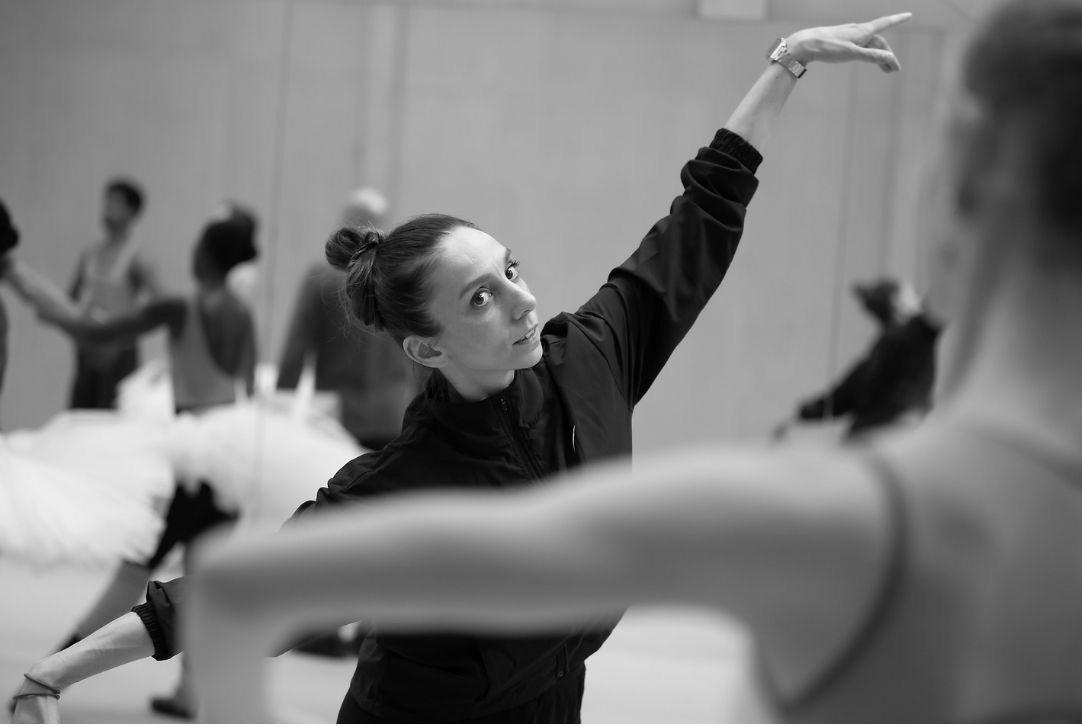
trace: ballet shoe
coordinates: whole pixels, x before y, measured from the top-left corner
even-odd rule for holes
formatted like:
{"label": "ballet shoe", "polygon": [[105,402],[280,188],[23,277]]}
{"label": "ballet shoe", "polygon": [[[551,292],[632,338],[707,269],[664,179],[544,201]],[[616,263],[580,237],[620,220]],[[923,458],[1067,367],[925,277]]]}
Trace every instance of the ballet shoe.
{"label": "ballet shoe", "polygon": [[172,696],[167,697],[155,697],[150,700],[150,706],[152,710],[157,713],[184,719],[193,719],[194,714],[190,708],[177,700]]}

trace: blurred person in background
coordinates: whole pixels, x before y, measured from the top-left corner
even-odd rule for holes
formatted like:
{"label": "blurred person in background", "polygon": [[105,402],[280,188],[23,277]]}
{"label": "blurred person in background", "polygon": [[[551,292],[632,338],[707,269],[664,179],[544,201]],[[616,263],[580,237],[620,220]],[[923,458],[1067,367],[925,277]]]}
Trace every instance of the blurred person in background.
{"label": "blurred person in background", "polygon": [[[941,325],[929,312],[909,282],[892,278],[882,278],[853,286],[853,292],[862,308],[874,321],[878,329],[876,337],[864,355],[850,367],[846,374],[827,391],[800,403],[794,417],[796,422],[810,422],[849,418],[845,439],[850,441],[881,428],[918,421],[931,409],[935,370],[935,348]],[[777,438],[783,437],[794,422],[786,421],[774,431]]]}
{"label": "blurred person in background", "polygon": [[[109,181],[105,186],[101,220],[106,236],[81,252],[69,289],[69,295],[83,312],[92,316],[113,316],[129,313],[147,300],[160,294],[161,289],[155,269],[145,258],[132,231],[144,208],[145,196],[141,186],[134,180],[119,177]],[[135,340],[92,342],[78,339],[75,343],[76,363],[69,404],[72,409],[107,409],[114,407],[118,383],[137,369],[139,359]]]}
{"label": "blurred person in background", "polygon": [[[401,431],[403,415],[409,400],[418,392],[410,374],[410,362],[401,347],[389,335],[365,330],[351,323],[344,295],[346,274],[322,261],[311,266],[305,274],[294,305],[292,316],[281,353],[277,383],[279,389],[296,389],[306,362],[312,361],[316,391],[334,394],[333,407],[343,425],[364,448],[379,450]],[[343,226],[363,228],[383,226],[388,207],[385,197],[372,187],[360,187],[348,196],[341,220]]]}

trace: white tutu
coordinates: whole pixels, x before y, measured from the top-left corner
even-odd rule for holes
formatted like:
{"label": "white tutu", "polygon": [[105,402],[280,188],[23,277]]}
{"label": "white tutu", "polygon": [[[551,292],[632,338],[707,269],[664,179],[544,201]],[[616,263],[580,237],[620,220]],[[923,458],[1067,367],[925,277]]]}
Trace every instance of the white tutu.
{"label": "white tutu", "polygon": [[37,564],[110,564],[122,559],[144,561],[154,552],[164,524],[162,519],[178,482],[194,486],[206,481],[222,509],[239,512],[244,528],[276,529],[342,466],[364,451],[334,419],[316,411],[310,396],[264,394],[260,399],[215,408],[196,415],[172,416],[170,382],[160,365],[152,362],[128,379],[120,388],[120,412],[65,412],[40,429],[19,431],[0,439],[0,552]]}
{"label": "white tutu", "polygon": [[344,465],[364,451],[335,420],[314,416],[300,417],[280,410],[273,403],[258,401],[219,407],[197,415],[180,415],[172,430],[173,456],[179,479],[185,483],[207,482],[214,492],[219,508],[240,511],[242,525],[246,527],[277,528],[306,500],[312,499],[319,488]]}
{"label": "white tutu", "polygon": [[70,412],[59,415],[39,430],[16,432],[0,440],[0,554],[11,555],[40,566],[62,562],[82,564],[110,564],[122,559],[143,560],[153,552],[162,527],[162,513],[174,490],[173,467],[168,455],[164,430],[106,412]]}
{"label": "white tutu", "polygon": [[331,414],[336,409],[313,390],[311,372],[306,371],[296,393],[275,392],[273,388],[277,375],[273,365],[261,364],[257,369],[257,398],[214,408],[201,413],[173,416],[171,385],[167,370],[158,362],[150,362],[123,382],[117,399],[120,410],[134,417],[169,422],[169,446],[178,481],[194,487],[201,481],[209,484],[221,509],[240,512],[242,527],[278,528],[305,500],[311,499],[337,470],[364,451]]}

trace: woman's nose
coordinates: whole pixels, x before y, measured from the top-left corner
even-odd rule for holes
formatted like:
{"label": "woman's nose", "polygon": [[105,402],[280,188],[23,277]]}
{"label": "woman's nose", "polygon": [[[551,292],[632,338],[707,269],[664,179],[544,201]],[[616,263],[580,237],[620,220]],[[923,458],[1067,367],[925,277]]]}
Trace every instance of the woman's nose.
{"label": "woman's nose", "polygon": [[515,291],[514,306],[512,312],[514,320],[521,319],[536,309],[536,300],[524,282],[520,285],[514,285]]}

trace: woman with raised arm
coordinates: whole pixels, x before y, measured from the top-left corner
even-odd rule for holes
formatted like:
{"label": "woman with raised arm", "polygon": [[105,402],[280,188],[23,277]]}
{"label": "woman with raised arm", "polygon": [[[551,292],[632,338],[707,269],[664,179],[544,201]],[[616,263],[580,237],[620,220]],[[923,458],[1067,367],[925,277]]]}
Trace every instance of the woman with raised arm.
{"label": "woman with raised arm", "polygon": [[[407,221],[386,236],[375,230],[342,229],[327,242],[328,261],[348,271],[347,290],[351,309],[364,324],[387,331],[411,359],[433,371],[427,387],[408,410],[402,434],[378,453],[365,455],[346,465],[301,513],[324,512],[390,493],[445,487],[501,491],[517,489],[578,465],[631,453],[631,413],[726,274],[742,231],[745,210],[757,186],[755,174],[770,127],[807,64],[817,61],[867,61],[893,72],[899,63],[879,33],[908,18],[904,13],[863,24],[806,29],[779,41],[765,70],[717,135],[682,170],[683,191],[661,219],[593,297],[573,313],[562,313],[544,324],[537,318],[535,302],[509,249],[471,223],[448,215],[427,215]],[[586,658],[604,642],[618,615],[526,636],[508,633],[494,638],[462,632],[401,634],[372,629],[362,645],[356,672],[339,712],[341,722],[579,722]],[[174,621],[184,606],[185,581],[151,585],[148,602],[71,649],[44,660],[28,672],[22,710],[57,709],[35,682],[62,689],[76,680],[140,656],[167,658],[178,650]],[[250,710],[255,696],[235,693],[235,708]],[[518,551],[518,539],[509,532],[501,548]],[[289,572],[294,587],[304,591],[305,574]],[[414,546],[422,547],[428,534],[417,531]],[[255,622],[263,607],[248,614]],[[354,622],[364,610],[341,621]]]}
{"label": "woman with raised arm", "polygon": [[698,450],[637,461],[633,474],[618,466],[568,476],[557,486],[504,495],[436,495],[380,504],[306,524],[276,537],[221,544],[203,557],[189,608],[192,659],[206,699],[202,716],[211,721],[260,719],[265,653],[291,626],[362,614],[384,629],[455,628],[511,633],[568,626],[639,602],[700,604],[726,610],[752,629],[780,718],[816,722],[1082,722],[1082,341],[1078,322],[1082,293],[1082,5],[1077,0],[1015,0],[994,11],[965,54],[942,171],[944,220],[936,246],[938,271],[932,299],[951,321],[944,387],[937,411],[915,428],[847,449]]}

